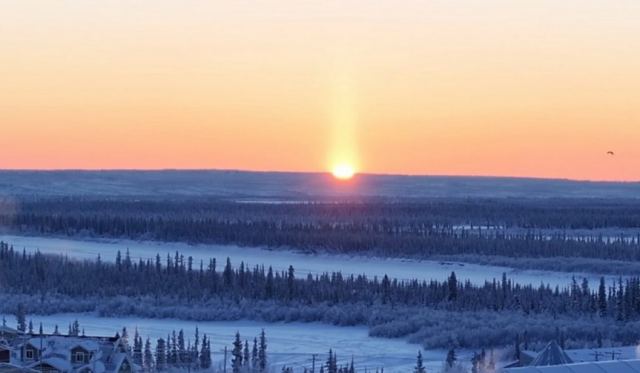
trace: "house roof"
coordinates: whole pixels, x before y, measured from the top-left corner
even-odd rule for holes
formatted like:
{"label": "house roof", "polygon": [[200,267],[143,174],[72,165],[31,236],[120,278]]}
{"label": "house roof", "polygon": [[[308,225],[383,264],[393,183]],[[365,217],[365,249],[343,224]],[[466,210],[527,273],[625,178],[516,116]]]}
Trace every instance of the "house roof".
{"label": "house roof", "polygon": [[80,347],[89,352],[97,351],[100,349],[100,345],[99,341],[80,337],[58,336],[54,336],[46,335],[48,336],[36,337],[31,338],[26,342],[30,345],[39,350],[64,350],[69,352],[77,347]]}
{"label": "house roof", "polygon": [[593,362],[570,364],[553,366],[531,366],[520,368],[515,368],[505,369],[503,373],[640,373],[640,360],[622,360],[618,361],[613,361]]}
{"label": "house roof", "polygon": [[48,365],[62,372],[66,372],[72,369],[70,362],[62,358],[58,357],[49,357],[51,358],[46,358],[41,361],[36,362],[30,365],[29,368],[34,368],[38,367],[42,365]]}
{"label": "house roof", "polygon": [[18,330],[11,328],[5,325],[0,325],[0,334],[4,333],[11,334],[17,334],[19,333]]}
{"label": "house roof", "polygon": [[568,364],[574,363],[557,343],[556,341],[552,341],[545,347],[543,351],[538,354],[535,359],[531,362],[530,366],[550,366]]}
{"label": "house roof", "polygon": [[9,363],[0,363],[0,372],[5,373],[39,373],[39,371]]}
{"label": "house roof", "polygon": [[88,372],[99,373],[104,373],[106,369],[104,364],[100,361],[98,360],[80,367],[76,369],[77,372],[90,371]]}

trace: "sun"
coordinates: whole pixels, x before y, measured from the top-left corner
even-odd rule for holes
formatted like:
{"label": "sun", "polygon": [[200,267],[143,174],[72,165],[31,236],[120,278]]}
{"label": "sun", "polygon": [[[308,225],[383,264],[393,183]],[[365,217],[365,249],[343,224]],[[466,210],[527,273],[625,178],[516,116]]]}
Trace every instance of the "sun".
{"label": "sun", "polygon": [[348,164],[338,164],[333,168],[332,173],[335,178],[342,180],[347,180],[352,179],[355,174],[355,172],[354,167]]}

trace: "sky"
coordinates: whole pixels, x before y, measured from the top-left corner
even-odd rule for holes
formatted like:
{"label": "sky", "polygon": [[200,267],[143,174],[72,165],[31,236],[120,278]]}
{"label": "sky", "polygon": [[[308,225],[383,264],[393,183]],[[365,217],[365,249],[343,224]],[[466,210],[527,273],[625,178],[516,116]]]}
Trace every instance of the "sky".
{"label": "sky", "polygon": [[327,0],[179,1],[157,0],[0,0],[0,169],[147,169],[186,168],[294,171],[326,171],[344,162],[362,173],[517,176],[598,180],[640,180],[640,3],[636,0],[422,0]]}

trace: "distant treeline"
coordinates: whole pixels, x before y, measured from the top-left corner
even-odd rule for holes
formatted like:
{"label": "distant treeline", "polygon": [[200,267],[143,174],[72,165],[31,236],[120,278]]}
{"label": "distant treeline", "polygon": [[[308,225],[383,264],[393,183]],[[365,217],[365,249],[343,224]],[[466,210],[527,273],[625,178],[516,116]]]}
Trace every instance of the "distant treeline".
{"label": "distant treeline", "polygon": [[406,226],[451,227],[465,224],[477,226],[499,226],[507,228],[567,229],[640,228],[640,200],[592,199],[488,199],[476,198],[472,199],[450,198],[408,200],[370,199],[307,202],[295,201],[258,202],[254,201],[241,202],[208,198],[194,198],[174,200],[166,200],[118,198],[99,198],[62,197],[58,198],[20,200],[0,198],[0,212],[5,219],[9,216],[47,216],[95,218],[102,216],[117,216],[125,220],[129,218],[157,218],[178,220],[186,218],[197,220],[271,220],[289,224],[300,223],[333,224],[337,222],[367,222],[401,227]]}
{"label": "distant treeline", "polygon": [[[640,329],[627,327],[640,319],[640,278],[622,279],[615,284],[606,284],[603,279],[594,287],[585,280],[568,284],[566,289],[514,284],[506,277],[479,286],[459,281],[454,273],[445,281],[402,281],[361,276],[345,276],[336,272],[296,279],[294,267],[281,273],[265,267],[232,266],[229,260],[221,267],[213,259],[207,263],[195,263],[179,254],[145,261],[134,261],[126,254],[118,254],[115,263],[70,260],[61,256],[22,253],[3,243],[0,247],[0,287],[6,308],[14,299],[25,298],[29,312],[96,311],[113,300],[114,308],[123,314],[149,316],[149,312],[158,312],[157,316],[205,319],[210,319],[212,314],[227,318],[261,317],[268,320],[321,321],[344,325],[369,325],[380,335],[396,337],[418,333],[438,317],[438,312],[485,317],[488,312],[521,319],[520,327],[526,327],[528,319],[537,320],[530,330],[531,338],[541,341],[551,339],[551,324],[538,326],[539,318],[550,320],[564,319],[562,326],[578,322],[587,322],[590,329],[568,337],[583,341],[595,341],[600,333],[606,333],[609,339],[624,342],[640,338]],[[513,336],[495,336],[505,331],[487,331],[484,342],[477,343],[457,337],[453,343],[469,347],[482,347],[481,343],[509,342]],[[56,300],[77,300],[77,309],[58,308]],[[452,341],[430,341],[439,347],[447,347]],[[443,334],[449,338],[457,332],[451,330]]]}
{"label": "distant treeline", "polygon": [[10,232],[51,235],[115,237],[119,238],[279,247],[346,253],[375,253],[379,255],[425,257],[458,255],[518,258],[547,258],[564,257],[639,262],[640,258],[640,201],[565,200],[440,200],[408,202],[370,201],[331,203],[289,203],[285,204],[243,203],[214,200],[187,200],[177,201],[89,200],[69,198],[26,202],[5,202],[0,211],[0,229]]}

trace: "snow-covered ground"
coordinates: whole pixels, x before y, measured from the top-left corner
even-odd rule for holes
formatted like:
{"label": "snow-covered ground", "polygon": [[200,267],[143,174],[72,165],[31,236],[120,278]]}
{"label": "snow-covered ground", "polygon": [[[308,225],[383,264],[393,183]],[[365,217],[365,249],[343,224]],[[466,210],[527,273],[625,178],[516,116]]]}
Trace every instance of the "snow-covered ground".
{"label": "snow-covered ground", "polygon": [[[284,364],[297,367],[311,366],[312,356],[317,355],[318,364],[326,360],[330,348],[337,352],[339,362],[349,362],[352,356],[356,365],[362,373],[366,367],[369,372],[383,366],[386,373],[404,373],[411,372],[420,346],[410,344],[400,339],[385,339],[369,337],[366,327],[340,327],[314,323],[267,323],[248,321],[218,322],[193,322],[171,319],[121,318],[104,318],[89,314],[58,314],[47,316],[32,316],[34,330],[42,322],[45,333],[51,333],[57,324],[61,333],[66,333],[69,324],[77,319],[87,335],[110,336],[125,327],[132,336],[136,328],[143,338],[150,337],[154,342],[158,337],[166,338],[169,333],[183,329],[187,338],[193,339],[195,327],[199,328],[201,335],[205,333],[211,338],[214,364],[220,364],[223,360],[223,350],[226,345],[230,349],[236,331],[240,332],[243,339],[253,340],[264,329],[267,337],[269,361],[278,367]],[[437,371],[446,355],[446,351],[438,350],[422,351],[429,371]],[[469,360],[469,352],[458,352],[461,360]],[[9,315],[4,315],[9,325],[13,325],[15,318]]]}
{"label": "snow-covered ground", "polygon": [[[542,283],[563,287],[569,285],[573,274],[559,272],[532,270],[521,270],[505,267],[452,262],[338,255],[316,254],[307,254],[291,251],[250,248],[227,245],[191,245],[184,243],[141,242],[126,240],[102,240],[96,241],[5,235],[0,235],[0,240],[13,245],[16,250],[24,249],[28,252],[35,252],[63,254],[73,258],[94,259],[101,255],[102,260],[113,261],[119,249],[123,254],[128,248],[132,258],[154,259],[157,253],[161,255],[163,262],[168,254],[173,255],[178,251],[187,257],[192,256],[197,267],[201,259],[208,263],[209,259],[215,257],[220,267],[224,265],[227,257],[231,258],[233,266],[238,265],[243,261],[251,266],[256,265],[272,266],[276,270],[286,270],[290,264],[294,266],[297,276],[335,271],[340,271],[344,274],[365,274],[369,277],[387,275],[392,278],[402,279],[443,280],[454,270],[458,278],[478,284],[501,278],[503,273],[517,283],[538,285]],[[592,285],[599,281],[599,275],[591,274],[574,274],[579,281],[585,276]]]}
{"label": "snow-covered ground", "polygon": [[611,347],[588,349],[565,350],[568,356],[575,362],[607,361],[610,360],[619,360],[640,359],[640,346],[625,346],[623,347]]}

